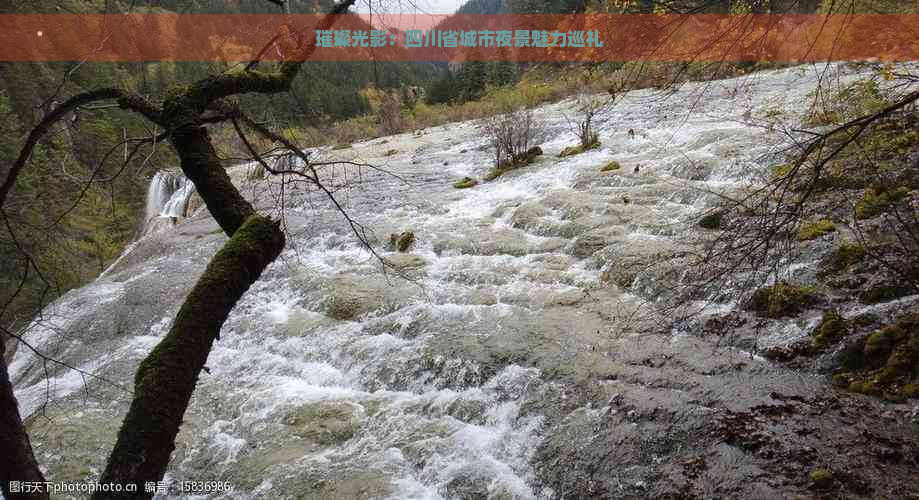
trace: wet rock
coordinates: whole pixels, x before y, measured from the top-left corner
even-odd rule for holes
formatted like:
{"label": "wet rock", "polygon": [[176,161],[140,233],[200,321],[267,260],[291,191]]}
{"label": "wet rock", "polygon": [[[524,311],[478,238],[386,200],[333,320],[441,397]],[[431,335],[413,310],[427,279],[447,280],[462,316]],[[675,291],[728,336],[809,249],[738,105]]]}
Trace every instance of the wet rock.
{"label": "wet rock", "polygon": [[422,257],[414,254],[402,253],[393,253],[395,254],[386,255],[383,259],[387,265],[391,266],[399,270],[414,270],[425,266],[429,263]]}
{"label": "wet rock", "polygon": [[538,224],[540,218],[544,217],[548,212],[544,206],[539,201],[528,201],[517,208],[514,212],[511,219],[513,227],[518,228],[527,229],[532,228]]}
{"label": "wet rock", "polygon": [[345,402],[317,402],[306,404],[287,413],[283,420],[289,431],[293,435],[319,445],[328,446],[339,444],[352,438],[359,428],[358,406]]}
{"label": "wet rock", "polygon": [[46,479],[50,481],[83,482],[105,468],[106,458],[114,444],[121,417],[110,410],[102,409],[81,409],[75,404],[73,410],[62,410],[48,409],[44,415],[40,412],[27,419],[24,423],[33,445],[40,450],[45,448],[45,443],[50,454],[38,453],[37,458],[43,469],[47,468]]}
{"label": "wet rock", "polygon": [[564,247],[567,242],[559,238],[531,238],[521,230],[508,228],[495,228],[489,225],[485,225],[460,233],[440,234],[434,243],[434,249],[436,253],[441,253],[453,251],[465,254],[489,256],[496,255],[504,255],[521,256],[534,253],[552,252]]}
{"label": "wet rock", "polygon": [[340,320],[353,320],[368,313],[391,310],[407,303],[414,299],[418,293],[411,285],[398,278],[389,281],[377,276],[373,277],[350,275],[336,277],[330,280],[324,285],[325,297],[324,301],[326,314],[332,318]]}
{"label": "wet rock", "polygon": [[200,207],[204,206],[204,202],[203,199],[197,191],[195,191],[189,196],[186,207],[186,217],[190,217],[194,215]]}
{"label": "wet rock", "polygon": [[[332,477],[326,477],[308,473],[304,475],[289,477],[279,483],[278,492],[290,492],[296,498],[302,500],[372,500],[391,497],[393,489],[392,484],[393,478],[379,472],[364,469],[358,470],[343,471]],[[278,495],[279,498],[287,495]]]}
{"label": "wet rock", "polygon": [[569,248],[570,253],[576,257],[581,258],[586,258],[591,256],[598,251],[619,240],[623,236],[623,232],[617,227],[596,230],[583,234],[576,238]]}

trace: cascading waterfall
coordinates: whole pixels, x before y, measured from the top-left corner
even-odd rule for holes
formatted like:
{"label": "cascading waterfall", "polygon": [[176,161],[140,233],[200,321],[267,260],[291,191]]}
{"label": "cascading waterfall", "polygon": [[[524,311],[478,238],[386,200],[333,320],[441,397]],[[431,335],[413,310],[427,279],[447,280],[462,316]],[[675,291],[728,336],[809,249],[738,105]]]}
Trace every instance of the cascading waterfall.
{"label": "cascading waterfall", "polygon": [[154,221],[160,217],[169,218],[170,222],[189,216],[188,209],[188,202],[195,189],[194,184],[183,175],[164,170],[156,173],[150,183],[147,194],[145,218],[145,234],[149,232],[151,228],[160,227]]}

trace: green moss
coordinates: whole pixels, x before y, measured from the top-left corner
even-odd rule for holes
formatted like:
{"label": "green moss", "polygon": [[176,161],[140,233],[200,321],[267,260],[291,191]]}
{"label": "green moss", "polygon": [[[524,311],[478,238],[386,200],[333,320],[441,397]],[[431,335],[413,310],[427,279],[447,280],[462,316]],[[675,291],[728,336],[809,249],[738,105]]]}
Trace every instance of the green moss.
{"label": "green moss", "polygon": [[572,146],[564,148],[559,154],[558,157],[561,158],[577,155],[589,150],[599,148],[601,144],[599,140],[594,140],[592,143],[585,147],[585,146],[580,144],[576,146]]}
{"label": "green moss", "polygon": [[834,383],[853,392],[884,397],[891,400],[898,400],[917,397],[917,383],[919,383],[919,314],[914,313],[899,318],[895,324],[889,325],[847,346],[840,360],[842,371],[834,375]]}
{"label": "green moss", "polygon": [[772,170],[773,178],[780,179],[785,177],[790,174],[792,169],[794,165],[789,163],[772,166]]}
{"label": "green moss", "polygon": [[855,244],[844,244],[837,248],[824,259],[823,264],[823,274],[830,274],[842,271],[851,266],[863,260],[866,254],[865,250],[862,246]]}
{"label": "green moss", "polygon": [[699,227],[712,230],[720,228],[722,223],[723,215],[721,212],[714,212],[705,215],[700,219],[698,223]]}
{"label": "green moss", "polygon": [[475,186],[479,183],[476,179],[469,177],[465,177],[453,183],[453,187],[457,189],[463,189],[470,188]]}
{"label": "green moss", "polygon": [[396,149],[390,149],[386,151],[383,156],[390,157],[388,156],[393,156],[399,153],[400,152]]}
{"label": "green moss", "polygon": [[885,282],[862,291],[859,295],[859,300],[866,304],[873,304],[893,300],[910,294],[914,290],[910,287],[900,283]]}
{"label": "green moss", "polygon": [[621,169],[621,165],[618,161],[613,160],[604,165],[600,170],[601,172],[605,172],[616,171]]}
{"label": "green moss", "polygon": [[810,475],[811,486],[815,489],[822,490],[830,489],[833,485],[835,481],[833,472],[827,469],[819,468],[812,471]]}
{"label": "green moss", "polygon": [[919,382],[914,382],[904,386],[902,390],[903,395],[907,398],[919,398]]}
{"label": "green moss", "polygon": [[823,219],[814,223],[804,225],[800,227],[796,238],[800,241],[804,241],[811,240],[829,233],[835,231],[836,229],[834,225],[830,220]]}
{"label": "green moss", "polygon": [[816,301],[817,296],[813,288],[793,285],[785,282],[781,282],[772,286],[761,288],[755,291],[748,304],[748,308],[768,317],[777,318],[795,315]]}
{"label": "green moss", "polygon": [[821,348],[837,342],[846,336],[849,332],[849,323],[836,311],[827,311],[824,315],[813,333],[815,346]]}
{"label": "green moss", "polygon": [[338,144],[332,147],[332,151],[338,150],[342,150],[346,149],[351,148],[351,144]]}
{"label": "green moss", "polygon": [[879,361],[887,358],[892,350],[898,331],[898,327],[895,326],[882,329],[875,332],[868,336],[864,348],[864,353],[869,360],[875,360]]}
{"label": "green moss", "polygon": [[893,205],[905,199],[909,191],[908,187],[900,187],[893,189],[888,189],[876,187],[870,187],[865,192],[861,200],[856,203],[855,210],[856,219],[867,219],[875,217],[887,211]]}

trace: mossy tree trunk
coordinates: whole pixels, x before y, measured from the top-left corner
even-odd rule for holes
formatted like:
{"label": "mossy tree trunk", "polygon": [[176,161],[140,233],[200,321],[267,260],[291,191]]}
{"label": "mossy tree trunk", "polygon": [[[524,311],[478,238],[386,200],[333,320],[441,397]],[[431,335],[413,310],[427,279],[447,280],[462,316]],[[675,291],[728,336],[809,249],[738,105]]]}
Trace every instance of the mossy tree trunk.
{"label": "mossy tree trunk", "polygon": [[[116,444],[100,482],[132,486],[133,492],[96,492],[92,499],[129,498],[151,498],[153,493],[144,491],[146,483],[161,481],[165,473],[183,417],[214,342],[233,307],[269,264],[275,260],[284,247],[285,238],[278,222],[257,214],[254,208],[237,190],[217,157],[207,130],[195,117],[185,114],[187,94],[164,103],[163,119],[171,130],[170,139],[179,156],[183,172],[193,183],[214,218],[230,239],[213,258],[183,303],[168,333],[141,364],[135,376],[134,398],[120,430]],[[176,108],[184,112],[169,113]]]}
{"label": "mossy tree trunk", "polygon": [[[126,490],[129,484],[133,492],[97,492],[91,497],[96,500],[115,498],[152,498],[153,492],[145,491],[145,483],[161,481],[165,474],[185,412],[213,344],[233,307],[269,264],[279,256],[285,244],[285,238],[278,222],[258,214],[233,185],[214,149],[204,124],[234,119],[234,107],[222,99],[244,93],[275,93],[289,90],[292,80],[315,49],[314,39],[304,45],[295,60],[284,62],[274,72],[255,71],[256,62],[251,63],[241,72],[210,76],[169,96],[159,109],[137,96],[115,89],[103,89],[74,96],[56,108],[33,130],[0,189],[0,207],[28,161],[36,144],[61,117],[78,106],[103,99],[116,99],[120,107],[139,113],[168,132],[168,138],[179,155],[183,172],[191,180],[214,218],[230,239],[211,261],[186,298],[168,333],[141,364],[136,374],[134,397],[100,481],[119,485]],[[41,473],[34,459],[7,375],[5,362],[0,354],[0,426],[0,479],[41,480]],[[356,0],[342,0],[318,23],[316,29],[330,29],[338,14],[344,14]]]}

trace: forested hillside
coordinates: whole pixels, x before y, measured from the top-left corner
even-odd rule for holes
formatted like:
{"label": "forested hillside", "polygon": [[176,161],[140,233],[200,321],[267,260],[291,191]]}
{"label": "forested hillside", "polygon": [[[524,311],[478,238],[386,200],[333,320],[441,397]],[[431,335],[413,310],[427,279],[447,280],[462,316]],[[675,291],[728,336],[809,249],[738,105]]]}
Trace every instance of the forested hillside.
{"label": "forested hillside", "polygon": [[[155,155],[129,158],[134,143],[122,144],[125,140],[150,137],[153,132],[139,119],[115,108],[96,106],[78,110],[49,139],[40,145],[29,168],[21,176],[5,211],[13,231],[3,230],[0,238],[0,290],[16,291],[23,277],[16,271],[20,263],[17,245],[24,247],[44,273],[31,272],[11,307],[53,297],[92,278],[113,261],[135,236],[143,217],[144,195],[149,179],[158,169],[176,167],[176,160],[168,147],[157,148]],[[169,89],[228,69],[228,64],[212,62],[121,62],[117,63],[33,62],[0,62],[0,153],[0,177],[5,177],[9,162],[16,156],[28,130],[58,102],[80,91],[104,87],[127,89],[159,102]],[[426,86],[441,70],[428,63],[310,62],[293,82],[291,92],[269,96],[242,96],[242,103],[260,111],[259,119],[294,127],[323,127],[341,120],[371,113],[383,94],[414,86]],[[174,0],[126,2],[99,0],[42,0],[31,2],[0,0],[0,13],[109,13],[132,12],[231,13],[281,12],[266,2],[253,0],[223,1]],[[294,1],[290,4],[292,13],[314,13],[328,7],[329,1]],[[30,308],[8,316],[22,322],[32,312]]]}

